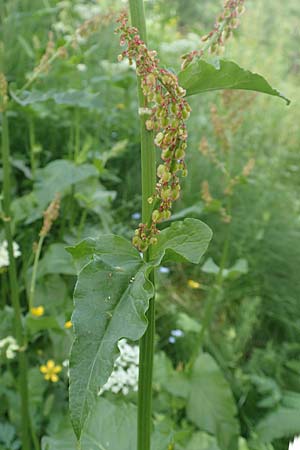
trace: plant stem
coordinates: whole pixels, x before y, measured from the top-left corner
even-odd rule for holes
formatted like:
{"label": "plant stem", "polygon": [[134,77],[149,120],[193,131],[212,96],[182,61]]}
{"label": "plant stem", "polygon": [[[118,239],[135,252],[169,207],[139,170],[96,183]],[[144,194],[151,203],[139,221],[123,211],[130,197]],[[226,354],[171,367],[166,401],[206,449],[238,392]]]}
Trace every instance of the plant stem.
{"label": "plant stem", "polygon": [[[139,375],[138,392],[138,425],[137,446],[137,450],[150,450],[151,446],[152,417],[152,382],[153,362],[154,348],[155,326],[155,300],[153,297],[150,301],[147,313],[148,326],[146,332],[140,341]],[[154,273],[152,272],[149,280],[154,284]]]}
{"label": "plant stem", "polygon": [[10,159],[9,138],[8,121],[5,111],[2,114],[2,155],[3,177],[3,202],[4,224],[6,238],[8,246],[9,260],[9,269],[8,267],[11,299],[14,311],[14,317],[15,331],[17,342],[20,348],[19,355],[19,386],[21,401],[21,412],[22,450],[31,450],[29,433],[30,427],[30,421],[28,405],[28,392],[27,369],[27,357],[25,352],[26,342],[22,322],[22,318],[19,295],[19,291],[16,267],[13,249],[13,242],[11,224],[10,197]]}
{"label": "plant stem", "polygon": [[75,111],[74,120],[75,128],[74,139],[75,137],[74,148],[74,161],[77,162],[77,160],[80,150],[80,112],[79,108],[76,108]]}
{"label": "plant stem", "polygon": [[81,237],[84,226],[86,221],[87,215],[87,208],[85,208],[82,213],[79,224],[77,231],[77,239],[79,240]]}
{"label": "plant stem", "polygon": [[28,300],[29,311],[34,305],[34,298],[36,282],[36,278],[39,260],[44,239],[44,236],[40,236],[37,248],[35,254],[33,267],[29,294],[29,302]]}
{"label": "plant stem", "polygon": [[[152,380],[155,327],[155,299],[151,298],[147,312],[148,326],[146,332],[140,342],[139,379],[138,410],[138,425],[137,450],[150,450],[151,444],[151,435],[152,423],[151,419],[152,407]],[[148,202],[148,198],[153,195],[155,190],[156,178],[156,154],[153,139],[153,134],[145,129],[145,116],[141,116],[140,124],[141,146],[142,195],[142,222],[147,224],[150,219],[152,211],[152,206]],[[132,25],[138,29],[141,39],[147,44],[146,27],[143,0],[129,0],[130,12]],[[141,88],[140,80],[138,78],[138,94],[140,107],[147,107],[147,103]],[[154,273],[150,273],[150,279],[155,287]],[[149,260],[149,250],[145,255],[145,260]]]}
{"label": "plant stem", "polygon": [[28,121],[29,135],[30,155],[30,160],[31,170],[33,181],[35,177],[35,165],[36,167],[35,160],[35,135],[34,120],[30,115]]}

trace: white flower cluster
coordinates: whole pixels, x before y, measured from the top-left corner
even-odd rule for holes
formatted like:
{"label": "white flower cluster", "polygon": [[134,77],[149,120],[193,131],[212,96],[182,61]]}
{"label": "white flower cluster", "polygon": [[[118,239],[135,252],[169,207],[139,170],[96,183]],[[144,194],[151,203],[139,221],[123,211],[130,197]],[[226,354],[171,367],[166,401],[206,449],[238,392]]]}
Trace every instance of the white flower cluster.
{"label": "white flower cluster", "polygon": [[[8,242],[7,244],[7,242],[5,239],[0,245],[0,268],[3,267],[8,267],[9,265]],[[13,242],[13,249],[14,257],[16,258],[20,256],[21,254],[19,247],[19,245],[15,242]]]}
{"label": "white flower cluster", "polygon": [[120,351],[120,355],[115,362],[114,368],[112,373],[110,377],[107,382],[100,391],[99,394],[100,395],[105,391],[110,391],[114,393],[122,392],[123,395],[127,395],[131,391],[138,391],[138,375],[139,367],[138,369],[139,355],[139,346],[132,346],[127,343],[126,339],[119,340],[118,346]]}
{"label": "white flower cluster", "polygon": [[290,442],[288,450],[300,450],[300,436],[297,437],[296,436],[292,442]]}
{"label": "white flower cluster", "polygon": [[16,353],[19,349],[19,347],[15,339],[11,336],[7,336],[7,337],[1,340],[0,341],[0,346],[1,352],[2,352],[4,348],[4,353],[7,359],[11,359],[15,358],[16,354]]}

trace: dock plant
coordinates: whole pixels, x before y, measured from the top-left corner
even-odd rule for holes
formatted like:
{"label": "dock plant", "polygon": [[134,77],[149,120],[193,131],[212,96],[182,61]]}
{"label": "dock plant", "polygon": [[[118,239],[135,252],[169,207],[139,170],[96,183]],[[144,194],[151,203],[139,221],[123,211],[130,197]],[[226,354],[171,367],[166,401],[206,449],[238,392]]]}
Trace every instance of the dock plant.
{"label": "dock plant", "polygon": [[[102,234],[97,238],[87,238],[67,248],[78,270],[74,296],[74,309],[72,318],[65,323],[65,328],[73,328],[75,336],[70,356],[69,371],[70,378],[69,393],[70,418],[76,436],[78,448],[87,449],[82,438],[87,420],[99,397],[106,389],[116,363],[121,361],[120,349],[139,341],[139,364],[137,425],[137,450],[152,450],[152,379],[154,354],[156,273],[159,267],[171,262],[199,264],[212,238],[212,231],[206,224],[195,218],[172,221],[173,204],[182,196],[182,178],[189,175],[185,159],[188,148],[188,133],[194,133],[188,126],[188,119],[193,112],[188,97],[198,95],[199,102],[206,102],[205,93],[217,90],[242,90],[259,92],[288,100],[276,90],[261,76],[244,69],[235,62],[220,58],[225,44],[239,24],[240,17],[244,11],[244,0],[227,0],[211,31],[199,40],[199,48],[181,57],[181,68],[178,72],[166,67],[148,41],[143,0],[129,0],[129,10],[122,12],[116,20],[116,30],[122,47],[118,60],[127,60],[136,70],[138,105],[136,116],[140,129],[142,203],[141,222],[133,232],[131,241],[115,234]],[[22,450],[39,450],[40,446],[32,426],[28,396],[28,337],[25,314],[38,318],[44,315],[44,307],[35,301],[39,261],[43,243],[58,215],[61,200],[52,193],[52,203],[45,205],[44,220],[34,258],[26,313],[20,302],[20,287],[15,258],[19,255],[14,241],[13,216],[11,205],[11,166],[9,112],[14,101],[20,109],[46,97],[28,89],[51,69],[51,65],[59,58],[65,58],[80,40],[111,20],[113,12],[87,20],[64,45],[55,46],[51,33],[45,53],[21,89],[10,88],[4,73],[0,73],[1,154],[3,174],[3,194],[1,198],[1,213],[5,234],[5,264],[8,268],[10,297],[14,312],[15,335],[3,343],[8,359],[18,355],[18,390],[20,401]],[[63,367],[52,358],[40,366],[40,371],[46,381],[58,384]],[[195,356],[188,368],[199,367],[204,362],[209,370],[215,370],[215,365],[206,354],[199,355],[201,344],[195,342]],[[223,440],[217,436],[221,450],[237,450],[238,431],[225,430],[229,437]],[[64,166],[72,166],[76,172],[80,144],[79,113],[76,109],[75,152],[74,161],[63,161]],[[32,179],[36,176],[35,142],[30,136]],[[59,96],[58,104],[77,105],[71,93],[67,100]],[[207,182],[203,187],[203,197],[208,205],[211,200]],[[87,177],[78,180],[84,181],[97,172],[94,167]],[[69,205],[74,205],[74,191],[71,192]],[[228,188],[233,189],[237,179],[231,178],[232,182]],[[168,450],[174,450],[174,444],[170,441]],[[52,166],[59,167],[59,161],[54,161]],[[34,127],[28,122],[34,135]],[[81,224],[77,236],[81,235]]]}

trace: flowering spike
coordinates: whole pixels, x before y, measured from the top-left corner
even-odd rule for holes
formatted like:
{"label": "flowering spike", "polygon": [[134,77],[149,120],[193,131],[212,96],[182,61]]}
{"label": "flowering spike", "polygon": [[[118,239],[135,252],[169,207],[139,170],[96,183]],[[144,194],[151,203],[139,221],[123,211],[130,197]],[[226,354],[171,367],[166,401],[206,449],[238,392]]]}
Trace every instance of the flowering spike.
{"label": "flowering spike", "polygon": [[190,52],[181,57],[183,61],[181,68],[183,70],[196,58],[201,58],[206,50],[210,53],[219,55],[223,54],[225,47],[224,48],[225,41],[231,37],[232,31],[238,27],[240,22],[238,17],[242,15],[245,9],[244,4],[245,0],[225,0],[223,12],[217,17],[213,30],[201,38],[201,42],[205,43],[201,49]]}
{"label": "flowering spike", "polygon": [[136,63],[136,71],[141,81],[141,87],[146,100],[148,118],[145,125],[148,131],[155,131],[154,143],[162,152],[162,162],[157,169],[158,181],[156,185],[156,190],[150,198],[155,204],[150,223],[140,225],[136,231],[132,243],[141,251],[145,251],[149,246],[157,242],[155,235],[159,233],[156,224],[169,219],[171,215],[172,203],[178,199],[180,194],[179,180],[176,175],[179,170],[184,177],[187,172],[184,161],[187,138],[187,131],[185,123],[191,112],[190,106],[184,98],[186,91],[178,83],[177,76],[165,69],[160,68],[156,52],[148,50],[144,42],[140,37],[137,29],[128,25],[128,18],[124,12],[117,21],[120,25],[116,31],[121,32],[120,41],[122,46],[127,45],[121,55]]}

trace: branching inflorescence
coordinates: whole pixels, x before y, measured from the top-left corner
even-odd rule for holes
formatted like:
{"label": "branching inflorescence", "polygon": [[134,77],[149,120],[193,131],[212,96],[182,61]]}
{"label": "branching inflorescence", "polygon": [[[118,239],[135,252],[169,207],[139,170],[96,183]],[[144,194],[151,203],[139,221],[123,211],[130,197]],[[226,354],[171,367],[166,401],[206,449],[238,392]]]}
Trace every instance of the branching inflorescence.
{"label": "branching inflorescence", "polygon": [[192,109],[184,98],[186,92],[178,83],[177,76],[165,69],[159,67],[159,62],[156,52],[148,50],[144,42],[140,37],[137,29],[128,25],[127,15],[123,13],[117,21],[121,24],[116,31],[121,33],[120,44],[128,46],[119,57],[120,62],[126,56],[131,64],[136,61],[136,71],[141,81],[141,87],[146,100],[146,107],[140,109],[140,114],[145,114],[149,116],[145,123],[148,131],[153,131],[155,145],[161,149],[161,156],[163,163],[158,166],[156,190],[148,200],[153,206],[152,216],[149,223],[141,223],[135,233],[132,244],[142,251],[146,251],[151,244],[155,244],[157,240],[156,236],[159,232],[157,224],[171,217],[172,203],[180,197],[180,185],[179,174],[186,177],[187,171],[184,159],[187,146],[187,131],[185,123]]}
{"label": "branching inflorescence", "polygon": [[182,69],[186,68],[195,58],[201,58],[205,51],[208,51],[213,54],[219,54],[223,52],[225,43],[232,34],[232,31],[239,26],[239,18],[243,13],[245,9],[244,4],[245,0],[225,0],[223,11],[217,18],[213,29],[206,35],[201,38],[202,42],[205,43],[201,49],[193,51],[182,56],[183,61],[182,65]]}

